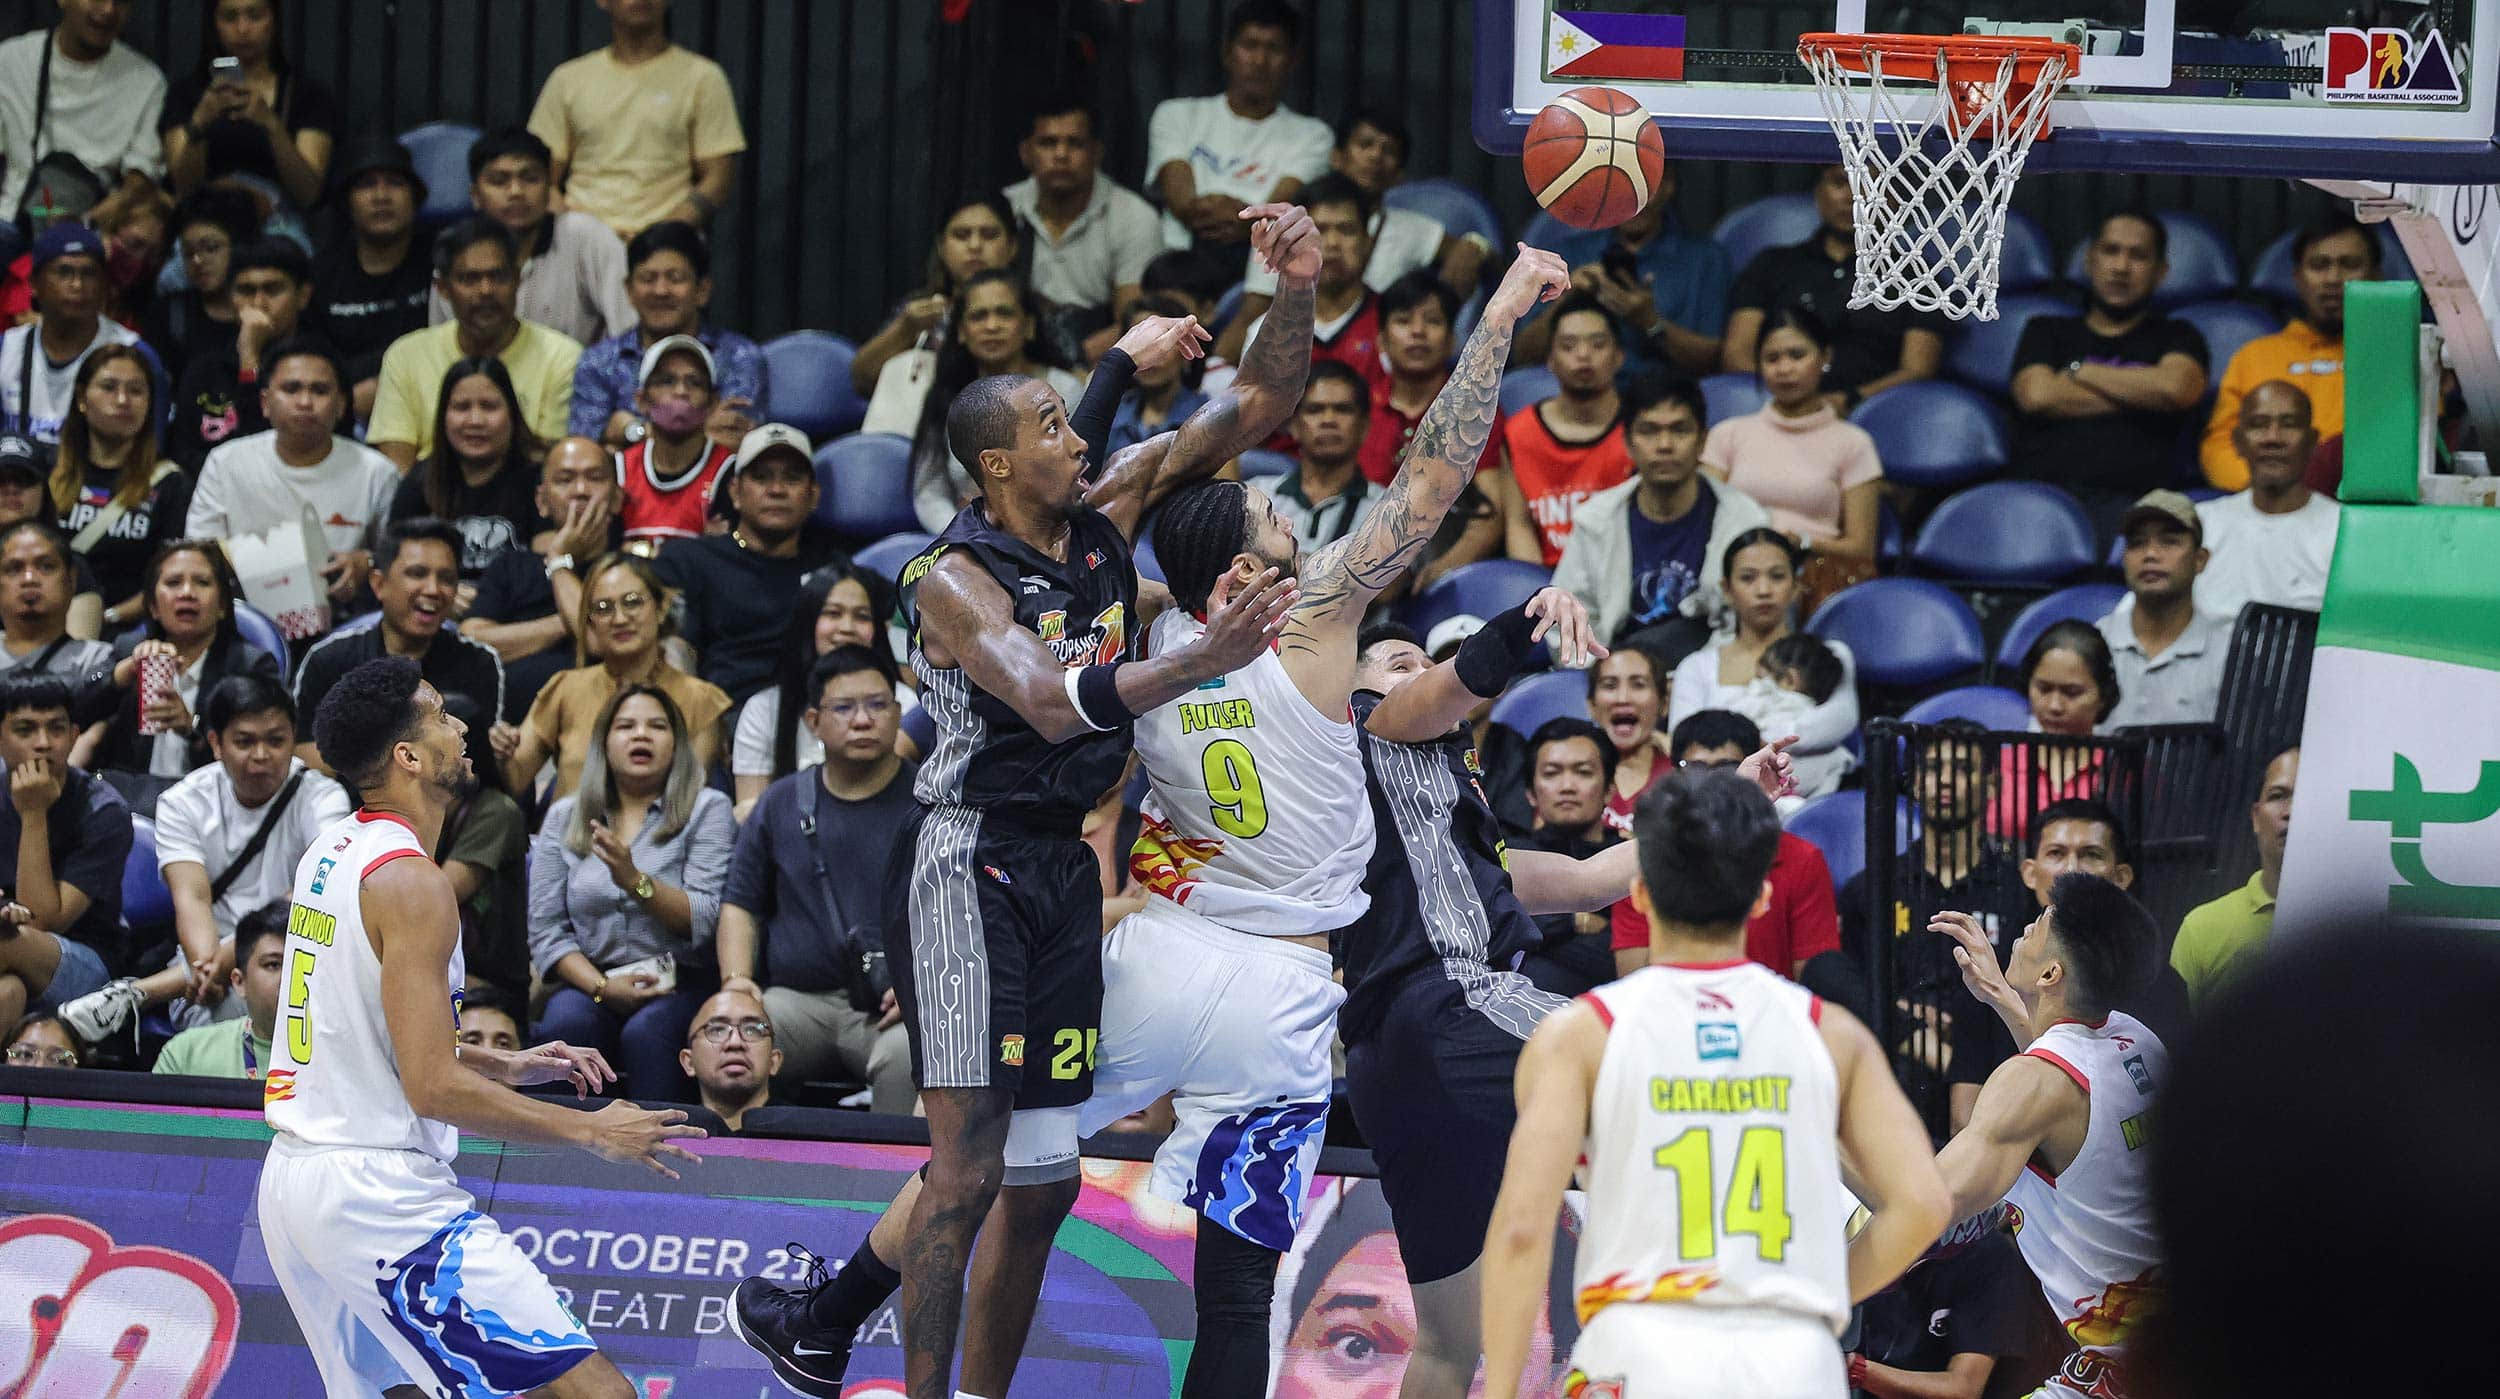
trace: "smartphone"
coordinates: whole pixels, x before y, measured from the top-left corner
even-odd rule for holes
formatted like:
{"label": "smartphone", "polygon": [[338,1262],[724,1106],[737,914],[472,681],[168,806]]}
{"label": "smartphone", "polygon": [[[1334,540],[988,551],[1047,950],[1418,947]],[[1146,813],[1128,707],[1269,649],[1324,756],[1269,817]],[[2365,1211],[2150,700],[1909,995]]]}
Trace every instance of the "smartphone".
{"label": "smartphone", "polygon": [[1610,245],[1601,255],[1601,267],[1608,278],[1638,286],[1641,276],[1635,252],[1618,245]]}
{"label": "smartphone", "polygon": [[217,84],[238,85],[243,82],[242,65],[239,58],[232,56],[220,56],[212,60],[212,81]]}

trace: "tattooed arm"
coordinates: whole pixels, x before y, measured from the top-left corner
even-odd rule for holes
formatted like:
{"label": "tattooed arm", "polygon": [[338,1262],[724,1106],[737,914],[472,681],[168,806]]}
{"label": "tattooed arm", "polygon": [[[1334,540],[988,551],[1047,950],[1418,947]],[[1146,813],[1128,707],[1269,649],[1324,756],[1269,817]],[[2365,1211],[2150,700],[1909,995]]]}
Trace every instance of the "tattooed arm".
{"label": "tattooed arm", "polygon": [[1352,532],[1302,561],[1302,598],[1290,615],[1278,652],[1301,690],[1324,713],[1341,714],[1352,682],[1355,659],[1353,639],[1369,604],[1411,566],[1469,483],[1499,418],[1499,385],[1518,321],[1539,302],[1555,298],[1568,286],[1569,270],[1558,256],[1521,245],[1518,257],[1488,303],[1451,376],[1421,419],[1396,475],[1378,504]]}
{"label": "tattooed arm", "polygon": [[1264,441],[1284,423],[1298,404],[1311,361],[1316,277],[1320,263],[1319,235],[1305,211],[1292,205],[1265,204],[1242,211],[1253,221],[1253,250],[1279,274],[1278,292],[1257,338],[1241,362],[1231,387],[1198,409],[1176,431],[1158,436],[1114,456],[1086,499],[1132,539],[1147,511],[1179,486],[1209,477],[1243,451]]}

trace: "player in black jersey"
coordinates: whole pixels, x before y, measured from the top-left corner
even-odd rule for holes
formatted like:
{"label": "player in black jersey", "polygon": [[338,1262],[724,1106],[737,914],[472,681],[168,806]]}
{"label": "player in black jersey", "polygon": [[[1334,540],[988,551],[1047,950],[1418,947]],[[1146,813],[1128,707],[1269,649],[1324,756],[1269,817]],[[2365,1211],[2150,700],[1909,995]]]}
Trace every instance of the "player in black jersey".
{"label": "player in black jersey", "polygon": [[[1129,660],[1146,629],[1129,544],[1148,509],[1176,487],[1205,477],[1276,430],[1298,402],[1310,359],[1319,236],[1303,209],[1273,203],[1248,209],[1254,251],[1280,276],[1278,297],[1231,385],[1174,430],[1118,453],[1089,484],[1088,444],[1057,394],[1039,380],[1000,375],[972,382],[947,409],[947,442],[984,490],[899,577],[916,670],[938,734],[915,787],[924,808],[895,852],[887,946],[931,1137],[931,1159],[837,1275],[810,1289],[783,1289],[749,1278],[734,1296],[733,1321],[795,1391],[838,1396],[855,1328],[901,1281],[907,1394],[946,1397],[969,1264],[972,1277],[960,1393],[1004,1399],[1032,1318],[1051,1241],[1077,1194],[1077,1107],[1089,1093],[1102,994],[1099,875],[1081,818],[1123,774],[1132,719],[1250,661],[1276,640],[1297,591],[1273,569],[1215,611],[1197,642],[1149,660]],[[977,1260],[971,1245],[995,1203],[995,1220]],[[1082,416],[1112,385],[1089,385]]]}
{"label": "player in black jersey", "polygon": [[[1366,915],[1336,935],[1333,950],[1349,995],[1339,1016],[1355,1117],[1373,1153],[1413,1293],[1417,1330],[1400,1391],[1402,1399],[1461,1399],[1469,1390],[1481,1353],[1477,1267],[1515,1120],[1512,1084],[1519,1053],[1539,1022],[1565,1000],[1537,989],[1512,967],[1542,939],[1533,915],[1600,910],[1629,894],[1638,852],[1629,841],[1586,859],[1507,848],[1480,784],[1477,753],[1462,720],[1521,671],[1545,630],[1573,622],[1580,604],[1550,588],[1470,635],[1453,659],[1434,665],[1411,631],[1391,624],[1370,628],[1362,639],[1354,701],[1378,838],[1364,884],[1373,897]],[[1789,789],[1792,735],[1748,757],[1738,770],[1774,797]]]}

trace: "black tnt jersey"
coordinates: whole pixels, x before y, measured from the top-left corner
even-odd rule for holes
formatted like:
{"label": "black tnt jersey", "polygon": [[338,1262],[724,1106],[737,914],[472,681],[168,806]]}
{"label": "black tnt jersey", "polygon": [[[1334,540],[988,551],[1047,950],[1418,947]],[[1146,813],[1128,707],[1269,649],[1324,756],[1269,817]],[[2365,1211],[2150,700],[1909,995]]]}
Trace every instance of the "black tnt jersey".
{"label": "black tnt jersey", "polygon": [[981,501],[965,507],[931,546],[907,564],[898,578],[905,619],[913,634],[912,665],[922,682],[921,702],[935,722],[935,746],[921,766],[914,793],[923,804],[980,809],[1031,835],[1077,838],[1085,814],[1121,776],[1133,743],[1129,725],[1052,744],[1035,731],[1008,703],[973,686],[961,670],[933,668],[920,647],[916,587],[940,555],[951,550],[975,559],[1009,596],[1017,624],[1033,633],[1068,667],[1124,661],[1132,651],[1137,584],[1129,543],[1103,514],[1083,507],[1073,516],[1065,561],[1054,561],[989,522]]}
{"label": "black tnt jersey", "polygon": [[[1349,996],[1339,1018],[1345,1042],[1358,1043],[1376,1027],[1398,985],[1412,972],[1429,967],[1472,986],[1470,1002],[1507,1000],[1527,983],[1509,973],[1522,953],[1538,945],[1541,933],[1513,892],[1498,824],[1478,781],[1476,756],[1470,734],[1461,729],[1424,745],[1395,743],[1363,731],[1361,745],[1378,840],[1363,884],[1372,896],[1368,913],[1332,938]],[[1356,724],[1365,725],[1382,696],[1359,690],[1351,703]],[[1498,1008],[1486,1003],[1476,1007],[1492,1015]]]}

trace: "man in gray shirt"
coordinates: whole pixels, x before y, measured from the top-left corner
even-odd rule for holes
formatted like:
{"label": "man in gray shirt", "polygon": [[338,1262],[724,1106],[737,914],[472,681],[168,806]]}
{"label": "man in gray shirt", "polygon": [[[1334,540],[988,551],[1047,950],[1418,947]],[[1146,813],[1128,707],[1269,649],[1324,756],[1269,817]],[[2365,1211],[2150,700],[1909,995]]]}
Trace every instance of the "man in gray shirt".
{"label": "man in gray shirt", "polygon": [[2143,495],[2121,518],[2124,578],[2130,596],[2099,621],[2098,628],[2112,651],[2122,699],[2106,720],[2108,727],[2212,721],[2234,630],[2234,622],[2196,609],[2193,584],[2209,559],[2195,505],[2179,491],[2156,490]]}

